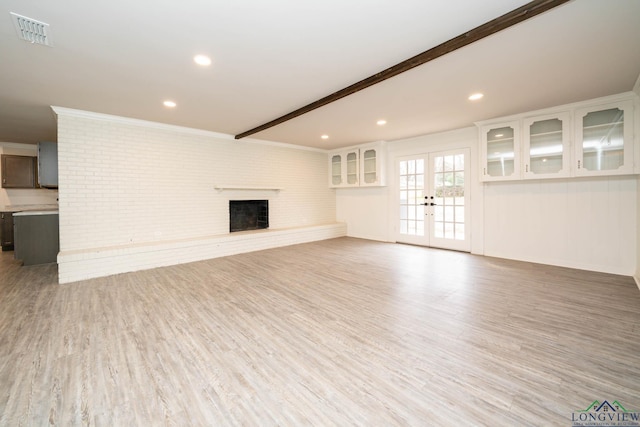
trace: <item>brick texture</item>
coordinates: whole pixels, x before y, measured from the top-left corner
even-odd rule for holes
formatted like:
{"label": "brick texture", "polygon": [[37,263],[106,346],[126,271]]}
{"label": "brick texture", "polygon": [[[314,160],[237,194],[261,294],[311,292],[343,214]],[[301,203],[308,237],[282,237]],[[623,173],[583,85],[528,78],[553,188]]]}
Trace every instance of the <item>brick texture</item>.
{"label": "brick texture", "polygon": [[[110,120],[101,116],[96,118],[58,112],[59,199],[60,221],[60,253],[59,258],[61,282],[74,277],[73,268],[84,269],[78,264],[79,254],[90,254],[92,270],[113,273],[119,270],[112,265],[122,264],[122,260],[113,251],[136,247],[137,266],[125,261],[127,271],[158,265],[167,265],[167,260],[156,252],[159,245],[177,245],[185,251],[192,251],[185,242],[192,241],[195,248],[204,239],[218,238],[229,234],[228,201],[232,199],[269,199],[270,230],[301,229],[335,223],[335,192],[327,187],[327,153],[282,145],[232,140],[228,137],[128,120]],[[215,186],[232,186],[281,188],[281,190],[217,190]],[[254,250],[250,238],[239,252]],[[96,258],[95,254],[101,252],[112,256]],[[84,272],[77,277],[86,278],[91,275]]]}

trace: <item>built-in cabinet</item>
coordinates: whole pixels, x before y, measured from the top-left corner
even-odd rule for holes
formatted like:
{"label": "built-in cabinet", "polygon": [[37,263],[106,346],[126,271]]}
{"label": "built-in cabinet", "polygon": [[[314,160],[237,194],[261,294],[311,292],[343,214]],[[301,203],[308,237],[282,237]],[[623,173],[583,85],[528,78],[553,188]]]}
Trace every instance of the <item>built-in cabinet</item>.
{"label": "built-in cabinet", "polygon": [[633,117],[633,101],[629,101],[619,102],[578,109],[575,114],[576,120],[576,132],[575,155],[577,159],[575,173],[580,176],[589,175],[633,174],[633,145],[634,140]]}
{"label": "built-in cabinet", "polygon": [[570,114],[565,112],[549,115],[524,118],[522,131],[523,139],[523,151],[522,156],[524,169],[522,173],[524,179],[557,178],[570,176],[571,156],[571,129]]}
{"label": "built-in cabinet", "polygon": [[483,174],[488,180],[508,180],[517,179],[520,175],[520,128],[519,123],[514,121],[485,126],[481,128],[482,141],[484,161]]}
{"label": "built-in cabinet", "polygon": [[36,188],[36,170],[37,168],[36,157],[29,156],[11,155],[2,154],[1,157],[1,162],[2,188]]}
{"label": "built-in cabinet", "polygon": [[57,211],[28,211],[14,213],[14,258],[23,261],[23,265],[30,265],[56,262],[59,249],[59,215]]}
{"label": "built-in cabinet", "polygon": [[57,144],[54,142],[38,142],[38,182],[40,187],[47,188],[58,188],[58,173]]}
{"label": "built-in cabinet", "polygon": [[385,154],[383,141],[344,149],[331,151],[328,156],[329,160],[329,186],[334,188],[345,187],[385,186],[384,165]]}
{"label": "built-in cabinet", "polygon": [[13,238],[14,234],[13,225],[13,212],[0,212],[0,244],[3,251],[13,250],[14,246]]}
{"label": "built-in cabinet", "polygon": [[610,175],[639,173],[634,167],[634,101],[638,99],[633,93],[606,98],[609,102],[594,101],[566,106],[555,109],[523,114],[493,121],[476,123],[480,129],[481,151],[481,181],[490,181],[551,178],[576,176]]}

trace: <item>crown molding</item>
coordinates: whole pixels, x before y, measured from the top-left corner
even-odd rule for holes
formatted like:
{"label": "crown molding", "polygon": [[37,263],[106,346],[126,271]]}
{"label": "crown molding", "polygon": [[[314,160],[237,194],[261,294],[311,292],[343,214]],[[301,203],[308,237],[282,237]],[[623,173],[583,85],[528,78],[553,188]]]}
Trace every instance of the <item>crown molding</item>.
{"label": "crown molding", "polygon": [[242,143],[247,143],[299,150],[327,153],[327,150],[272,141],[249,138],[239,141],[234,140],[234,135],[181,126],[120,116],[75,109],[57,106],[51,106],[51,108],[57,116],[63,116],[80,118],[136,126],[158,130],[208,138],[213,138],[226,141],[234,141],[235,144]]}

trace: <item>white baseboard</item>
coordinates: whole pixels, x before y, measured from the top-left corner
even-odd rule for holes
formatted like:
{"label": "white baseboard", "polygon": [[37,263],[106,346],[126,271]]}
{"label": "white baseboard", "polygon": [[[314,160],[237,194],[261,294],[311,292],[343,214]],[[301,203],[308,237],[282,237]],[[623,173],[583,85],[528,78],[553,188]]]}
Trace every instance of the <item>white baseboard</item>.
{"label": "white baseboard", "polygon": [[640,276],[634,276],[634,279],[640,291]]}

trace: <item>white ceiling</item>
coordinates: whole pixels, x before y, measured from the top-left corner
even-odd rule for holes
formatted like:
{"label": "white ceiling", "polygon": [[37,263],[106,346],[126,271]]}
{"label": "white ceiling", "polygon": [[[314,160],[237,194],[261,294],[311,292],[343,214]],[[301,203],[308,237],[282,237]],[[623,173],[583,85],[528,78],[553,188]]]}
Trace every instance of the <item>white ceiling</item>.
{"label": "white ceiling", "polygon": [[[265,123],[385,69],[527,3],[521,0],[386,0],[346,1],[256,0],[159,2],[155,0],[67,0],[63,2],[34,0],[0,0],[0,141],[34,143],[40,140],[57,140],[52,105],[173,124],[235,135]],[[377,140],[392,140],[468,126],[473,122],[632,90],[640,73],[640,0],[576,0],[339,101],[252,136],[256,138],[328,149]],[[9,11],[50,24],[54,47],[31,44],[18,39]],[[192,57],[199,52],[211,56],[214,64],[206,69],[194,65]],[[466,97],[479,90],[486,96],[473,104]],[[173,99],[179,105],[170,111],[161,104],[164,99]],[[385,127],[376,126],[377,119],[389,121]],[[319,139],[322,134],[331,135],[327,141]]]}

